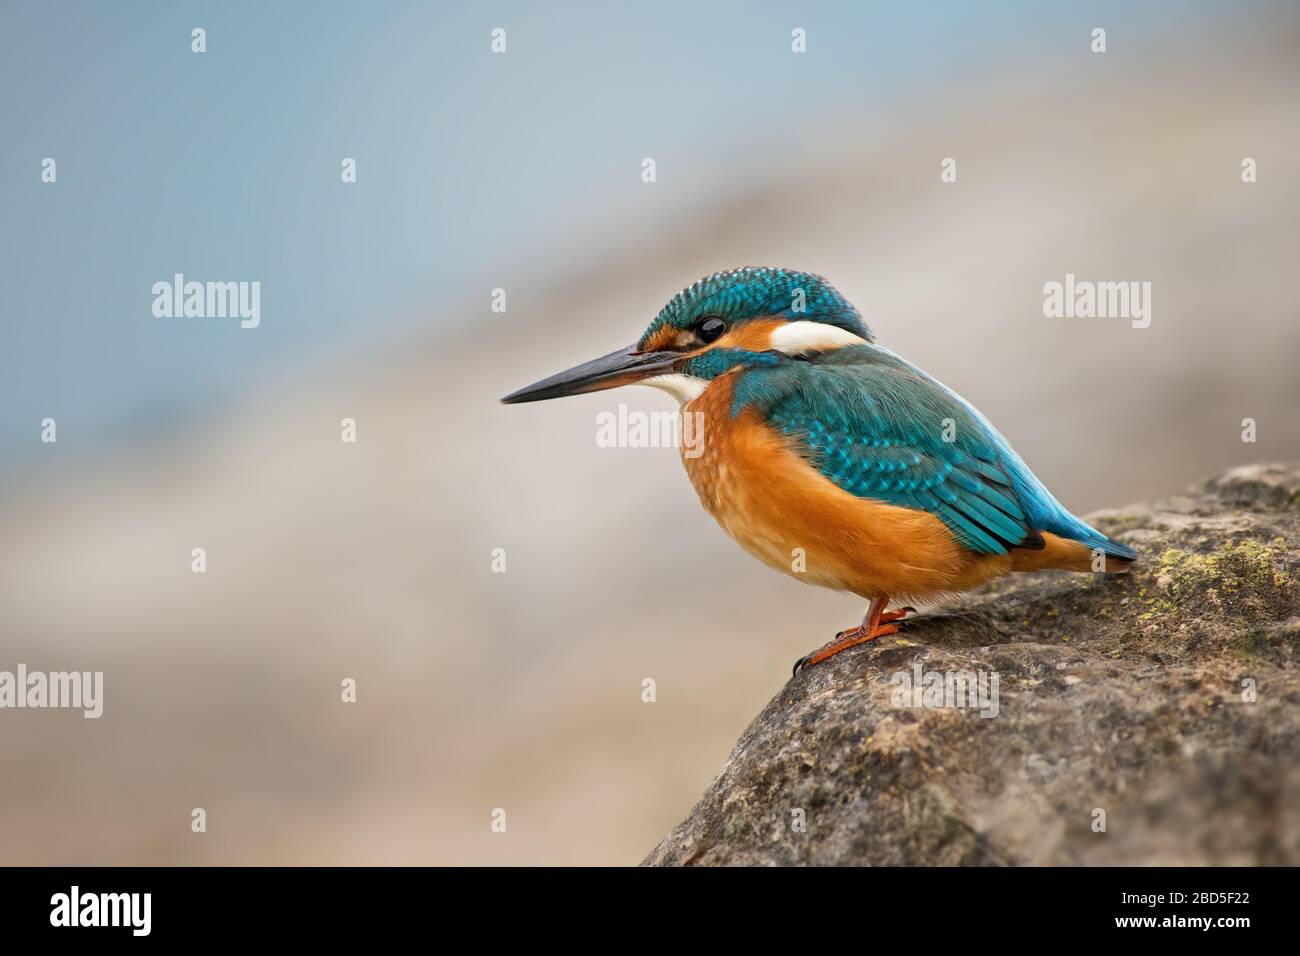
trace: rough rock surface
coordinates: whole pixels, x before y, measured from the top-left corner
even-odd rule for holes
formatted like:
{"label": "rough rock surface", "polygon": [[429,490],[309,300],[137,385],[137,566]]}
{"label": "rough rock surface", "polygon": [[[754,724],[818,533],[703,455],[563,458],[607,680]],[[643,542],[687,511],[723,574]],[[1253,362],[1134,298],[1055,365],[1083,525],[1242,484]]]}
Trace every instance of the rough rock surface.
{"label": "rough rock surface", "polygon": [[[1167,502],[1094,515],[1096,525],[1144,554],[1129,576],[1046,574],[1004,580],[918,619],[904,633],[846,652],[793,678],[750,725],[694,810],[647,857],[645,864],[963,864],[1300,864],[1300,466],[1254,465],[1235,469]],[[917,707],[898,674],[915,675],[918,664],[923,673],[981,672],[998,678],[996,717],[958,706]]]}

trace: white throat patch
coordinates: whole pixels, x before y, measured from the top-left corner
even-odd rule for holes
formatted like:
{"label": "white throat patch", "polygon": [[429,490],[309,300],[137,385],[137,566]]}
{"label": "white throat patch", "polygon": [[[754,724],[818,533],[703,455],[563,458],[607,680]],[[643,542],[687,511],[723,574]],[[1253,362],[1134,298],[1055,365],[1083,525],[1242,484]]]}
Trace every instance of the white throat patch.
{"label": "white throat patch", "polygon": [[685,404],[699,397],[703,392],[709,383],[704,380],[680,373],[672,373],[647,378],[642,380],[641,384],[647,385],[663,390],[677,399],[681,404]]}

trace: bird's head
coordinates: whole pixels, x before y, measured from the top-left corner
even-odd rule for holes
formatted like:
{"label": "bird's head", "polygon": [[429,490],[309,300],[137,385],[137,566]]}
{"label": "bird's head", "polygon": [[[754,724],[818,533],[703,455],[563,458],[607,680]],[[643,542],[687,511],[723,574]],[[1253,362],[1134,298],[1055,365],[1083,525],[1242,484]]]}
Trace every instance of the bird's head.
{"label": "bird's head", "polygon": [[801,355],[874,340],[859,312],[822,277],[784,269],[763,267],[745,267],[712,274],[677,293],[657,315],[636,343],[525,387],[501,399],[506,403],[530,402],[639,383],[660,387],[684,401],[697,397],[711,379],[743,362],[743,356],[765,353]]}

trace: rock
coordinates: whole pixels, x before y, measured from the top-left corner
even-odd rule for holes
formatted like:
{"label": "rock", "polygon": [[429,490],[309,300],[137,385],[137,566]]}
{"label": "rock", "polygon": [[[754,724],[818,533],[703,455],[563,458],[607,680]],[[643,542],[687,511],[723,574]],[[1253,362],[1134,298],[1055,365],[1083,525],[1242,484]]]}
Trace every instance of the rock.
{"label": "rock", "polygon": [[[1163,503],[1094,515],[1094,524],[1143,552],[1130,575],[1103,576],[1051,573],[999,581],[911,624],[903,633],[844,653],[793,678],[750,725],[696,807],[644,860],[646,865],[742,864],[985,865],[1062,864],[1111,865],[1300,864],[1300,467],[1269,464],[1237,468]],[[909,692],[919,669],[924,687],[930,673],[983,675],[983,712],[958,698],[955,677],[948,695]]]}

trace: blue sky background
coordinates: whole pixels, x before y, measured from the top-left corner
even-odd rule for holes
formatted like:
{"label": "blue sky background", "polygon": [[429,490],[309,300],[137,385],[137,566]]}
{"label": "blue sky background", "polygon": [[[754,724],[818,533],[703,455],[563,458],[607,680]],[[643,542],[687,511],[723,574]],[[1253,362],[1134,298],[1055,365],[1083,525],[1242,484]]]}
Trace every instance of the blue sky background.
{"label": "blue sky background", "polygon": [[[1026,51],[1039,51],[1046,65],[1060,59],[1063,21],[1084,37],[1094,21],[1123,26],[1123,33],[1164,30],[1172,19],[1185,26],[1209,6],[1198,4],[1000,4],[994,16],[983,4],[741,3],[618,4],[246,3],[6,3],[0,33],[0,188],[3,303],[0,450],[15,468],[39,449],[39,420],[50,414],[81,449],[110,449],[126,435],[141,443],[219,411],[233,395],[254,395],[269,382],[390,350],[424,332],[482,310],[491,287],[543,281],[569,258],[588,255],[618,231],[651,231],[670,243],[672,210],[760,176],[794,149],[830,148],[846,131],[860,135],[891,112],[917,110],[1014,63],[1024,76]],[[254,332],[231,320],[154,319],[150,287],[177,271],[192,279],[262,281],[262,323]],[[651,202],[637,179],[641,156],[656,157],[660,180]],[[790,29],[805,27],[812,56],[789,55]],[[42,184],[39,165],[46,155],[58,161],[58,183]],[[339,182],[341,158],[358,159],[358,184]],[[508,30],[508,54],[490,54],[489,31]],[[209,52],[191,53],[190,30],[205,27]]]}

